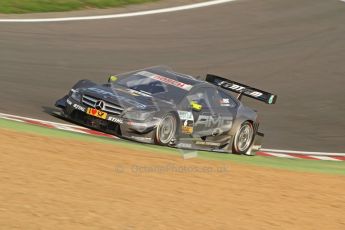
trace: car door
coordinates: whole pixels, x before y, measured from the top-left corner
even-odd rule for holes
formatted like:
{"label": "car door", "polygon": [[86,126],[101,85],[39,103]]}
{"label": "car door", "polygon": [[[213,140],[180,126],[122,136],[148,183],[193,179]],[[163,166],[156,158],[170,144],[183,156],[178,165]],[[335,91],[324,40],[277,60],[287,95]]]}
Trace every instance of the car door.
{"label": "car door", "polygon": [[[222,111],[227,109],[220,107],[221,98],[218,91],[216,87],[201,87],[191,91],[189,95],[185,98],[184,107],[187,108],[192,113],[194,122],[193,127],[193,131],[192,133],[193,137],[204,137],[217,135],[223,133],[223,126],[233,121],[228,119],[226,120],[222,119],[225,117]],[[191,106],[191,103],[196,103],[202,109],[196,109]]]}

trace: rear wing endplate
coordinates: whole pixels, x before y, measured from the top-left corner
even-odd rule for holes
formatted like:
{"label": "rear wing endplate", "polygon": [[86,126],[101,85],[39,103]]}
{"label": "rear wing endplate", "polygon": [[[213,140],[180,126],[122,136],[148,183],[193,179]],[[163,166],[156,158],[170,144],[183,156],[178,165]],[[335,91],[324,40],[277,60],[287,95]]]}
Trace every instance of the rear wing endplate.
{"label": "rear wing endplate", "polygon": [[215,75],[209,74],[206,77],[206,81],[210,83],[220,87],[224,89],[238,93],[238,99],[240,100],[242,95],[244,95],[264,102],[268,104],[275,104],[275,103],[277,99],[277,95],[272,94],[243,84],[227,79]]}

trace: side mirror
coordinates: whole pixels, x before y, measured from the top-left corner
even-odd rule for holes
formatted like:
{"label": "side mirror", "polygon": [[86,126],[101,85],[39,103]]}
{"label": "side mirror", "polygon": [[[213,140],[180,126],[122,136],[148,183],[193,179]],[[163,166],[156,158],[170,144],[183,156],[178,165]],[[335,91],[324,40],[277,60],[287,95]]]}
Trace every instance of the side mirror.
{"label": "side mirror", "polygon": [[118,77],[113,75],[111,75],[108,79],[108,83],[110,83],[114,82],[118,80]]}
{"label": "side mirror", "polygon": [[202,109],[202,105],[197,103],[198,102],[192,101],[191,100],[190,105],[191,109],[194,111],[201,111]]}

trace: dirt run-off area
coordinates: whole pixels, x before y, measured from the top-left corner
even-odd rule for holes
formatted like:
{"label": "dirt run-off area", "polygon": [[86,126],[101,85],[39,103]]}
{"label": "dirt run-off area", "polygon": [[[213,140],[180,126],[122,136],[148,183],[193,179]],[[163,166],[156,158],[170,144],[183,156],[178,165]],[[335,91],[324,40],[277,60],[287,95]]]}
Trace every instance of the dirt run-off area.
{"label": "dirt run-off area", "polygon": [[142,229],[307,229],[345,229],[345,176],[298,172],[267,168],[237,163],[196,159],[185,160],[181,157],[167,154],[144,152],[111,144],[51,137],[0,129],[0,229],[117,229],[121,230]]}

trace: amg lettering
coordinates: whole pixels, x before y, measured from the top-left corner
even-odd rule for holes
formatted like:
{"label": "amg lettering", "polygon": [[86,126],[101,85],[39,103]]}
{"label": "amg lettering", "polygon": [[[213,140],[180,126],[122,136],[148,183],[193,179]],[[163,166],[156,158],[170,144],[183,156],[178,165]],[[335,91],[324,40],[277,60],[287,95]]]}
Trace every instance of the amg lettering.
{"label": "amg lettering", "polygon": [[207,128],[214,127],[231,127],[233,119],[233,117],[223,117],[219,116],[213,117],[215,116],[200,115],[198,118],[197,123],[196,121],[195,126],[201,125]]}

